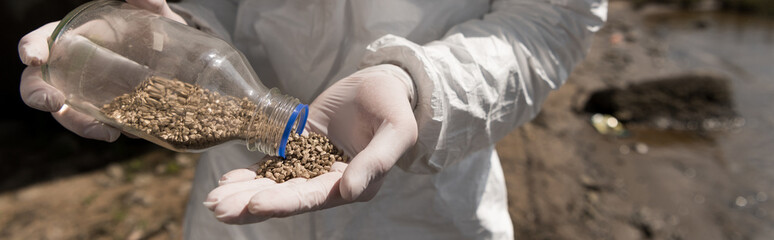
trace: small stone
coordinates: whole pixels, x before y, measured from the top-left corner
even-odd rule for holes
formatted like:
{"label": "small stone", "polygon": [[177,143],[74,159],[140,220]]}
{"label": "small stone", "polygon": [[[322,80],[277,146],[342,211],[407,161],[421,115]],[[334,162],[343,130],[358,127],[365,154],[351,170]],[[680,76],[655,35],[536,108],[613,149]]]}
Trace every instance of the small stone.
{"label": "small stone", "polygon": [[586,195],[587,200],[591,203],[594,204],[598,203],[599,201],[599,195],[597,193],[593,192],[587,192]]}
{"label": "small stone", "polygon": [[640,154],[647,154],[649,150],[648,145],[644,143],[640,142],[635,144],[635,151]]}
{"label": "small stone", "polygon": [[747,206],[748,202],[746,198],[742,196],[738,196],[735,200],[735,205],[741,208]]}
{"label": "small stone", "polygon": [[585,174],[582,174],[580,177],[581,183],[585,186],[590,186],[595,185],[595,183],[593,179],[589,176]]}
{"label": "small stone", "polygon": [[156,166],[154,172],[157,174],[164,174],[166,172],[167,168],[167,166],[163,164],[160,164]]}
{"label": "small stone", "polygon": [[117,179],[119,180],[124,178],[124,169],[118,164],[114,163],[114,164],[109,165],[107,169],[107,175],[113,179]]}
{"label": "small stone", "polygon": [[136,186],[146,186],[152,183],[153,181],[153,176],[147,173],[139,173],[141,174],[137,174],[133,179],[133,184]]}
{"label": "small stone", "polygon": [[292,146],[292,151],[287,151],[285,160],[279,157],[275,157],[268,159],[260,165],[257,171],[257,176],[267,176],[272,173],[274,178],[268,177],[279,183],[298,177],[309,178],[313,178],[329,171],[334,161],[342,161],[342,152],[337,150],[335,146],[331,144],[327,137],[314,133],[306,135],[295,135],[290,137],[287,146]]}

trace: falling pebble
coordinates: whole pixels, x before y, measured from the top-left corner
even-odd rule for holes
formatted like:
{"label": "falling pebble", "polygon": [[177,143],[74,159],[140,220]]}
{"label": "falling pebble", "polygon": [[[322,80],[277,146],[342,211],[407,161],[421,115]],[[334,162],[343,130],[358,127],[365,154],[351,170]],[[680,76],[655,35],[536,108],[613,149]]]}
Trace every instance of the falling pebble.
{"label": "falling pebble", "polygon": [[639,142],[641,143],[635,143],[635,151],[640,154],[646,154],[649,150],[647,144]]}
{"label": "falling pebble", "polygon": [[740,207],[744,207],[746,206],[748,202],[746,198],[742,196],[738,196],[735,201],[736,206]]}

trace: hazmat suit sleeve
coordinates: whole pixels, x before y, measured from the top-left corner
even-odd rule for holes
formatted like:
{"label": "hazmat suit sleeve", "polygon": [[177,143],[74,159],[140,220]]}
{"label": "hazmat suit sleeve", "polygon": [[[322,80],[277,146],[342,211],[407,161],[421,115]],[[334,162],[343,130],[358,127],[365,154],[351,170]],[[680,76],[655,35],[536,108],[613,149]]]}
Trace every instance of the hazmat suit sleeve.
{"label": "hazmat suit sleeve", "polygon": [[414,112],[418,123],[419,133],[417,144],[407,151],[397,163],[401,168],[410,172],[433,173],[453,164],[473,152],[491,146],[513,129],[535,117],[548,93],[562,85],[576,64],[584,58],[590,46],[591,37],[605,22],[607,11],[607,0],[494,0],[489,13],[478,19],[468,21],[451,28],[442,39],[421,46],[401,37],[386,35],[369,45],[361,65],[368,66],[385,63],[395,64],[405,69],[412,77],[416,88],[417,100]]}

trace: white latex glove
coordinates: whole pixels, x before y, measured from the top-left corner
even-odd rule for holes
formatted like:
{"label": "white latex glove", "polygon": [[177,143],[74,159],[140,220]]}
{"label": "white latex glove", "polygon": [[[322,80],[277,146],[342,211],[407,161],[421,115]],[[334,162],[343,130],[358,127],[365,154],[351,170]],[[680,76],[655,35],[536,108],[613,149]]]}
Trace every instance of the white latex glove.
{"label": "white latex glove", "polygon": [[326,135],[349,156],[355,156],[349,163],[335,163],[330,172],[311,179],[298,178],[279,184],[266,178],[256,179],[255,169],[257,164],[245,169],[234,170],[224,175],[219,182],[220,186],[210,193],[204,205],[214,212],[217,219],[226,223],[235,224],[255,223],[274,217],[284,217],[360,201],[368,201],[374,197],[381,185],[384,176],[406,150],[415,144],[417,137],[417,126],[413,111],[414,87],[410,77],[406,72],[394,65],[378,65],[361,70],[337,82],[316,98],[310,106],[309,124],[307,129]]}
{"label": "white latex glove", "polygon": [[[28,106],[42,111],[51,112],[54,118],[67,129],[83,137],[111,142],[116,140],[120,135],[119,130],[103,124],[92,117],[74,110],[65,105],[65,97],[61,92],[44,81],[42,76],[41,65],[45,64],[49,56],[48,47],[48,39],[59,22],[57,21],[45,25],[25,35],[20,41],[18,46],[19,56],[22,62],[27,66],[21,76],[20,93],[23,100]],[[128,3],[185,24],[184,19],[171,10],[165,0],[127,0]]]}

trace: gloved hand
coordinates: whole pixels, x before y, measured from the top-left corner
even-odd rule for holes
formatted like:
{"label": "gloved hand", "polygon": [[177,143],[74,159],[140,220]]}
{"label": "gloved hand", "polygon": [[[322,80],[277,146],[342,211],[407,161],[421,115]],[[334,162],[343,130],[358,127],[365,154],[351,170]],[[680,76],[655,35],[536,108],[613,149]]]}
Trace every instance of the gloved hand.
{"label": "gloved hand", "polygon": [[[42,76],[41,65],[45,64],[48,58],[48,39],[59,22],[57,21],[45,25],[25,35],[20,41],[18,46],[19,56],[22,62],[27,66],[22,75],[20,85],[20,91],[23,101],[30,107],[43,111],[52,112],[53,117],[62,125],[69,130],[83,137],[111,142],[116,140],[120,135],[119,130],[108,126],[87,115],[71,109],[64,103],[65,97],[61,92],[44,81]],[[133,5],[185,24],[183,18],[171,10],[165,0],[128,0],[127,2]]]}
{"label": "gloved hand", "polygon": [[343,149],[348,156],[355,156],[348,164],[338,162],[333,165],[330,172],[311,179],[298,178],[279,184],[265,178],[255,179],[257,164],[245,169],[234,170],[224,175],[219,182],[220,186],[210,193],[204,205],[214,212],[217,219],[229,224],[242,224],[258,222],[274,217],[283,217],[359,201],[368,201],[376,195],[385,175],[407,149],[415,144],[417,137],[417,125],[413,112],[414,87],[410,77],[406,72],[394,65],[378,65],[361,70],[337,82],[316,98],[310,106],[308,129],[328,136],[334,144]]}

